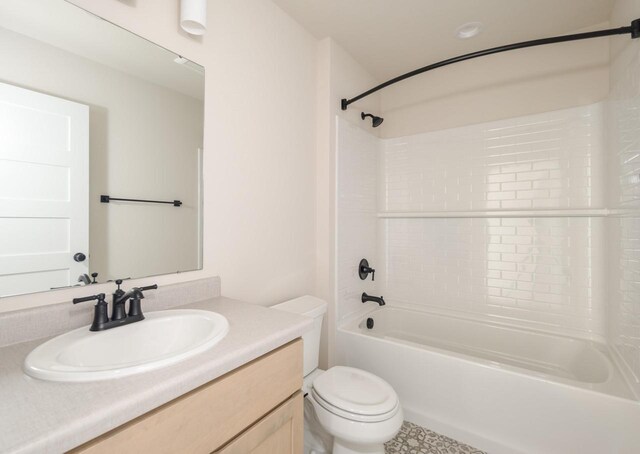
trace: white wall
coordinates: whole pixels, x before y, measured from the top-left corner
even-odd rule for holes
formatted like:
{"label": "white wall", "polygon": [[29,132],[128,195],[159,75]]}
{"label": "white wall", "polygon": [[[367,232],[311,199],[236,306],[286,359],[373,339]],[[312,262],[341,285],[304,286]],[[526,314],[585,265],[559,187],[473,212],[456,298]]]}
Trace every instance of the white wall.
{"label": "white wall", "polygon": [[[205,276],[221,275],[223,295],[261,304],[270,304],[315,290],[316,166],[316,40],[271,2],[258,0],[208,1],[208,34],[201,38],[190,37],[179,29],[178,19],[179,5],[177,0],[108,0],[97,2],[90,0],[74,0],[77,4],[99,15],[206,67],[204,154],[205,202],[204,225],[204,271],[134,281],[130,284],[156,282],[160,284],[183,281]],[[5,299],[1,302],[4,309],[60,302],[87,293],[82,288]],[[113,286],[106,285],[91,289],[109,292]]]}
{"label": "white wall", "polygon": [[[90,238],[89,254],[90,272],[99,272],[99,281],[128,277],[150,276],[178,270],[185,271],[198,269],[199,251],[198,224],[199,215],[198,196],[198,149],[202,147],[203,102],[198,100],[13,32],[0,28],[0,54],[11,63],[0,67],[0,81],[88,105],[90,110]],[[180,209],[159,205],[101,204],[99,198],[101,194],[122,197],[168,200],[180,199],[184,204]]]}
{"label": "white wall", "polygon": [[[387,88],[381,91],[381,103],[385,124],[380,128],[381,137],[396,137],[509,118],[591,104],[605,99],[608,92],[608,71],[609,49],[607,39],[593,39],[582,41],[550,45],[514,51],[483,57],[437,69]],[[609,24],[603,23],[582,31],[607,28]],[[434,62],[417,62],[415,68]]]}
{"label": "white wall", "polygon": [[[606,104],[609,203],[614,214],[607,220],[609,282],[609,341],[636,395],[640,398],[640,86],[637,81],[640,70],[640,40],[611,40],[611,91]],[[617,0],[610,19],[613,26],[625,26],[640,15],[640,0]]]}

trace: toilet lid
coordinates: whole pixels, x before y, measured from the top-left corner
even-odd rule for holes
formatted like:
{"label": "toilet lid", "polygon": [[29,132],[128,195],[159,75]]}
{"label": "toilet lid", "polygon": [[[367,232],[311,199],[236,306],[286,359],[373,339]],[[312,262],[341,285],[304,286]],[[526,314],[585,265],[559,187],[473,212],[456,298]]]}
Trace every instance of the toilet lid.
{"label": "toilet lid", "polygon": [[337,366],[330,369],[313,381],[313,389],[318,396],[331,405],[337,408],[356,415],[371,416],[387,414],[397,409],[398,401],[396,393],[388,383],[373,374],[356,368]]}

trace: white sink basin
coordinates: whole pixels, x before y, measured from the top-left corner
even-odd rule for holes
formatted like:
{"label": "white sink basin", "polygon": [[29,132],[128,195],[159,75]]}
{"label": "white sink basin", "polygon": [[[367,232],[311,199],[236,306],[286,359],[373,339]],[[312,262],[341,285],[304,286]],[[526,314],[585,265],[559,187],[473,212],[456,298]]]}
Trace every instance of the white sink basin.
{"label": "white sink basin", "polygon": [[118,378],[152,370],[171,365],[209,349],[225,337],[229,329],[228,321],[224,316],[210,311],[194,310],[171,310],[147,313],[142,321],[100,332],[90,332],[88,326],[63,334],[44,343],[34,349],[25,359],[24,370],[30,376],[46,380],[68,382],[82,382]]}

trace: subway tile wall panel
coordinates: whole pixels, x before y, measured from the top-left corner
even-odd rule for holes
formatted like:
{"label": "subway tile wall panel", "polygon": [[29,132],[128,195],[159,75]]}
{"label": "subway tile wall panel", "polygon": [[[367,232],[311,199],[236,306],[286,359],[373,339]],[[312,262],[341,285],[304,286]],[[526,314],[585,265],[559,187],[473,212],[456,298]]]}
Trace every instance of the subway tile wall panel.
{"label": "subway tile wall panel", "polygon": [[383,211],[432,211],[600,208],[604,205],[603,107],[601,103],[588,106],[393,139],[384,140],[381,161],[384,172],[379,204]]}
{"label": "subway tile wall panel", "polygon": [[[361,291],[384,295],[390,304],[398,303],[487,320],[494,320],[566,334],[603,339],[606,333],[606,283],[605,219],[599,218],[458,218],[376,219],[376,212],[599,208],[605,206],[603,125],[604,109],[600,104],[394,139],[382,140],[342,120],[338,120],[337,320],[362,311]],[[376,283],[357,278],[357,264],[362,257],[375,257],[372,264],[378,270]]]}
{"label": "subway tile wall panel", "polygon": [[605,330],[605,281],[604,218],[571,218],[559,218],[381,219],[381,255],[385,268],[380,276],[383,292],[390,302],[465,315],[580,336],[602,338]]}
{"label": "subway tile wall panel", "polygon": [[[389,301],[575,335],[604,339],[606,329],[605,306],[605,222],[602,218],[557,218],[388,219],[380,221],[378,246],[384,268],[379,286]],[[605,207],[604,105],[599,104],[382,141],[380,156],[379,205],[382,211],[461,211],[599,208]]]}

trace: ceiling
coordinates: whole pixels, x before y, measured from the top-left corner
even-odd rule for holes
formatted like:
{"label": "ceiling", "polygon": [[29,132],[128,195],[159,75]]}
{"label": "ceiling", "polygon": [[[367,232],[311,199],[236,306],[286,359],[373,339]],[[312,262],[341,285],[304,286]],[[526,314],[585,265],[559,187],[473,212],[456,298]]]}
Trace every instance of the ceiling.
{"label": "ceiling", "polygon": [[[272,0],[319,39],[330,36],[344,48],[376,78],[381,82],[425,65],[465,53],[515,42],[564,34],[608,21],[614,0]],[[478,21],[484,25],[479,36],[465,40],[458,39],[454,32],[461,24]]]}

